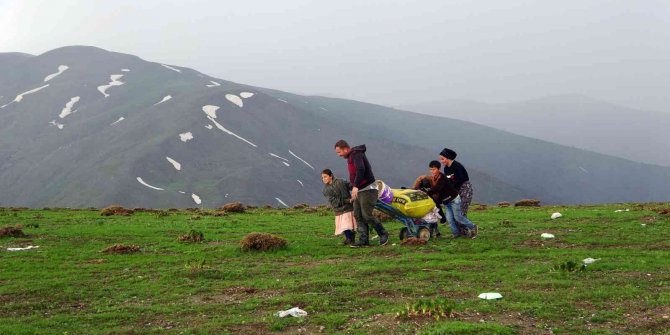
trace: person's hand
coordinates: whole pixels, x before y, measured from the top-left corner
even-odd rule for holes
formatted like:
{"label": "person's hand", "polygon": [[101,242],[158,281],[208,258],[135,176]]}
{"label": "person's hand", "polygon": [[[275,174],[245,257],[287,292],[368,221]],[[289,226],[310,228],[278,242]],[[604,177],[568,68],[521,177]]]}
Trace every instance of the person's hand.
{"label": "person's hand", "polygon": [[352,201],[354,201],[357,197],[358,193],[358,189],[357,187],[353,187],[351,194],[352,196]]}

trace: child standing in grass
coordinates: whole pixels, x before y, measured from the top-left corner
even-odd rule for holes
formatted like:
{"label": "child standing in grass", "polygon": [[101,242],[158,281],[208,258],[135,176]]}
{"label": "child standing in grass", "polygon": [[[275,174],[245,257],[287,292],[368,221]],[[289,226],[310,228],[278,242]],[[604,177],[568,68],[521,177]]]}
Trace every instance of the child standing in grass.
{"label": "child standing in grass", "polygon": [[354,244],[356,224],[353,212],[353,206],[351,199],[350,191],[352,187],[350,183],[341,179],[334,178],[331,169],[324,169],[321,174],[322,180],[324,184],[323,195],[327,198],[335,213],[335,235],[339,235],[343,234],[345,237],[343,244],[348,245]]}

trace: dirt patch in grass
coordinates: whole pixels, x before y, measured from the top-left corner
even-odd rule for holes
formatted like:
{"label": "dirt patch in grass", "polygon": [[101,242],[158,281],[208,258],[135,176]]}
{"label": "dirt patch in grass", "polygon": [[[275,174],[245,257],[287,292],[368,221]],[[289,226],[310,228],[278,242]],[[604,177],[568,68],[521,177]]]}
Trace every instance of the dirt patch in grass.
{"label": "dirt patch in grass", "polygon": [[427,241],[413,237],[409,237],[411,238],[404,239],[401,243],[401,245],[406,246],[421,246],[427,244]]}
{"label": "dirt patch in grass", "polygon": [[232,202],[234,203],[230,203],[223,205],[220,209],[226,212],[233,213],[242,213],[246,211],[246,207],[240,202]]}
{"label": "dirt patch in grass", "polygon": [[214,294],[201,294],[190,297],[192,302],[198,304],[209,304],[232,303],[241,303],[251,298],[256,297],[265,299],[275,297],[284,293],[278,290],[263,290],[248,286],[237,286],[226,288],[222,291]]}
{"label": "dirt patch in grass", "polygon": [[539,237],[522,241],[518,243],[514,246],[516,249],[521,248],[553,248],[570,249],[579,248],[581,245],[574,244],[570,244],[554,239],[542,239],[538,236]]}
{"label": "dirt patch in grass", "polygon": [[129,216],[134,214],[134,211],[131,209],[127,209],[122,206],[118,205],[113,205],[102,209],[100,212],[101,217],[102,216],[111,216],[115,215],[122,216]]}
{"label": "dirt patch in grass", "polygon": [[646,217],[641,217],[640,220],[641,221],[644,223],[652,223],[656,221],[656,218],[651,216],[644,216]]}
{"label": "dirt patch in grass", "polygon": [[136,245],[127,245],[117,244],[106,248],[102,251],[103,253],[114,254],[127,254],[140,252],[140,247]]}
{"label": "dirt patch in grass", "polygon": [[513,205],[516,207],[539,207],[540,205],[540,200],[532,199],[523,199],[518,201]]}
{"label": "dirt patch in grass", "polygon": [[246,236],[240,242],[241,249],[244,251],[270,251],[285,248],[287,245],[287,241],[280,237],[271,234],[265,233],[251,233]]}
{"label": "dirt patch in grass", "polygon": [[182,235],[177,239],[181,242],[185,242],[198,243],[204,241],[204,234],[201,232],[194,230],[190,230],[188,234],[184,235]]}
{"label": "dirt patch in grass", "polygon": [[23,233],[21,226],[5,226],[7,227],[0,228],[0,238],[5,237],[23,237],[27,236]]}
{"label": "dirt patch in grass", "polygon": [[389,299],[390,298],[395,298],[402,295],[401,294],[400,292],[388,289],[374,289],[365,291],[356,294],[356,297],[372,297]]}
{"label": "dirt patch in grass", "polygon": [[87,264],[101,264],[106,263],[106,259],[91,259],[84,262]]}

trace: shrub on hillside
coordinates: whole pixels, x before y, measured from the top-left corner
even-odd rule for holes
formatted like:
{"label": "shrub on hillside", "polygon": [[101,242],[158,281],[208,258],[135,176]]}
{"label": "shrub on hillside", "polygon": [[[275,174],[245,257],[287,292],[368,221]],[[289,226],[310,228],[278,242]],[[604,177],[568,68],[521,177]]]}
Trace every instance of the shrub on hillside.
{"label": "shrub on hillside", "polygon": [[11,226],[7,226],[0,229],[0,237],[22,237],[26,236],[23,232],[21,226],[15,226],[17,227]]}
{"label": "shrub on hillside", "polygon": [[476,204],[476,205],[473,209],[477,211],[481,211],[489,209],[488,208],[486,204]]}
{"label": "shrub on hillside", "polygon": [[114,215],[127,216],[134,214],[134,211],[130,209],[127,209],[119,205],[113,205],[105,208],[101,210],[100,214],[103,216],[110,216]]}
{"label": "shrub on hillside", "polygon": [[140,251],[140,247],[136,245],[129,245],[117,244],[106,248],[102,251],[103,253],[116,254],[124,254],[135,253]]}
{"label": "shrub on hillside", "polygon": [[319,209],[315,207],[308,207],[303,210],[305,214],[306,213],[315,213],[319,211]]}
{"label": "shrub on hillside", "polygon": [[287,241],[283,238],[271,234],[265,233],[250,233],[243,238],[240,242],[241,248],[244,251],[268,251],[280,249],[287,247]]}
{"label": "shrub on hillside", "polygon": [[508,207],[512,205],[508,202],[500,202],[496,205],[499,205],[497,206],[503,208]]}
{"label": "shrub on hillside", "polygon": [[536,207],[540,206],[540,200],[532,199],[524,199],[517,201],[514,206],[517,207]]}
{"label": "shrub on hillside", "polygon": [[303,209],[308,207],[310,206],[304,203],[300,203],[302,204],[295,204],[297,205],[293,206],[293,209]]}
{"label": "shrub on hillside", "polygon": [[226,212],[235,213],[241,213],[245,212],[246,208],[245,207],[241,202],[235,202],[231,203],[228,203],[220,208]]}

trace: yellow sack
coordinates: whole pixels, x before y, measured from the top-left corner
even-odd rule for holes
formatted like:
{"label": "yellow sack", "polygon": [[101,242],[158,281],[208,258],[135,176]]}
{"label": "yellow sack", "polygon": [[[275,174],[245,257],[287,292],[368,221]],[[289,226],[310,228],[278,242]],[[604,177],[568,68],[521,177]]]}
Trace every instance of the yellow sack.
{"label": "yellow sack", "polygon": [[397,209],[406,216],[414,218],[421,218],[432,211],[435,206],[434,201],[425,192],[411,189],[392,189],[393,195],[391,206]]}

